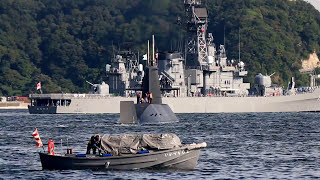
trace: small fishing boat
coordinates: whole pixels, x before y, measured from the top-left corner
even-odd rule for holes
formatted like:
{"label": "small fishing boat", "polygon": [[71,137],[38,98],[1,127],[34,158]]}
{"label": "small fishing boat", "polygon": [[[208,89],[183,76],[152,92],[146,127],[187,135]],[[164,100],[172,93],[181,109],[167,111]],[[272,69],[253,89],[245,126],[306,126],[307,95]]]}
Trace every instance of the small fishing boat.
{"label": "small fishing boat", "polygon": [[171,134],[144,134],[140,135],[130,134],[114,136],[104,135],[101,139],[101,151],[98,155],[92,154],[74,154],[70,153],[64,154],[52,154],[40,152],[39,153],[43,169],[55,169],[59,170],[76,169],[109,170],[107,169],[118,170],[128,170],[148,168],[155,169],[177,169],[188,170],[193,169],[196,167],[200,152],[200,149],[206,147],[206,143],[182,145],[178,136]]}

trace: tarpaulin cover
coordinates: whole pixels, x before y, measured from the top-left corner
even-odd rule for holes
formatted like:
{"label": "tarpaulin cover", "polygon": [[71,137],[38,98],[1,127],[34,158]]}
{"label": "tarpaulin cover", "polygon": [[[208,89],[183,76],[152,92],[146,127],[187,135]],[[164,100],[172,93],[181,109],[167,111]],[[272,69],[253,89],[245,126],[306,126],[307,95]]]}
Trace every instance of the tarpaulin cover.
{"label": "tarpaulin cover", "polygon": [[104,135],[101,140],[101,148],[106,152],[110,153],[114,155],[125,154],[131,153],[135,154],[140,151],[149,150],[161,150],[172,149],[172,148],[181,146],[181,142],[178,136],[174,134],[170,133],[166,134],[137,134],[111,135]]}

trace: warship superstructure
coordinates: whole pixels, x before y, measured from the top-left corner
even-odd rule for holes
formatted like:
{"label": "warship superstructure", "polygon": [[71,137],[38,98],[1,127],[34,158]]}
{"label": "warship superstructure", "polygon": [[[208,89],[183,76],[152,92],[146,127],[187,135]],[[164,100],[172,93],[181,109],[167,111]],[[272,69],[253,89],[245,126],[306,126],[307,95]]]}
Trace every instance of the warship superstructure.
{"label": "warship superstructure", "polygon": [[243,82],[243,77],[247,76],[248,72],[246,71],[244,62],[237,60],[231,60],[227,59],[226,52],[224,45],[221,45],[217,48],[213,42],[213,37],[212,33],[208,33],[208,13],[206,8],[200,7],[202,1],[198,0],[184,0],[186,20],[185,25],[187,33],[186,43],[186,51],[185,58],[180,52],[172,52],[162,53],[159,57],[159,69],[161,78],[170,84],[174,88],[180,87],[179,96],[223,96],[247,96],[251,84]]}
{"label": "warship superstructure", "polygon": [[142,81],[144,76],[144,72],[143,65],[139,63],[139,60],[137,55],[131,51],[129,50],[122,50],[124,51],[119,51],[118,55],[115,56],[112,61],[112,64],[107,64],[106,67],[106,75],[105,80],[108,82],[109,86],[109,92],[112,94],[116,94],[120,96],[129,96],[131,92],[127,90],[130,89],[135,90],[135,88],[140,89],[138,88],[142,86]]}
{"label": "warship superstructure", "polygon": [[[187,33],[185,52],[158,52],[156,56],[153,49],[152,60],[152,64],[157,65],[163,104],[168,104],[174,113],[222,113],[245,112],[289,112],[312,111],[320,111],[320,89],[316,85],[315,80],[316,76],[311,76],[310,87],[299,88],[295,88],[294,78],[292,78],[286,89],[272,84],[271,79],[272,75],[265,75],[259,74],[255,76],[254,86],[244,82],[243,78],[247,76],[248,72],[246,67],[240,56],[240,42],[239,45],[239,59],[228,59],[224,45],[216,46],[213,42],[213,35],[208,32],[208,12],[206,8],[201,7],[201,0],[184,0],[185,10],[185,21],[184,25]],[[147,61],[139,61],[139,56],[129,51],[123,51],[113,58],[112,64],[106,64],[106,82],[108,85],[110,94],[106,94],[97,96],[72,94],[67,95],[61,94],[34,94],[30,95],[32,103],[29,109],[30,113],[120,113],[120,101],[136,101],[136,94],[140,92],[143,85],[142,80],[144,76],[144,68],[150,60],[149,49],[148,44],[148,52],[143,59]],[[53,100],[53,107],[48,107],[52,111],[47,110],[48,106]],[[58,101],[65,104],[54,105]],[[34,106],[40,104],[42,106]]]}

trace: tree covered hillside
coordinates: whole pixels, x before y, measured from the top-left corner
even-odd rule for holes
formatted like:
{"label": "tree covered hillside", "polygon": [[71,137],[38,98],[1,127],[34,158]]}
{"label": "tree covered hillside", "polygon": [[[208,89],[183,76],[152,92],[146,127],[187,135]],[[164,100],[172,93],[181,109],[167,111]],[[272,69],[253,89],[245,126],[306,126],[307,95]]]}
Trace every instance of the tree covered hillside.
{"label": "tree covered hillside", "polygon": [[[183,0],[38,0],[0,0],[0,95],[12,96],[11,95],[25,96],[35,91],[36,83],[41,80],[43,92],[87,92],[90,86],[84,81],[99,82],[104,73],[105,64],[110,63],[113,52],[112,44],[116,47],[125,42],[132,42],[134,51],[146,52],[146,41],[155,33],[158,50],[168,50],[182,39],[184,34],[177,22],[177,17],[184,17]],[[251,83],[255,74],[259,72],[270,74],[276,72],[273,76],[275,83],[285,84],[291,76],[295,76],[299,85],[304,85],[308,83],[308,76],[299,74],[298,70],[301,66],[300,59],[308,57],[309,53],[315,51],[319,53],[319,41],[320,33],[319,26],[320,14],[309,4],[301,0],[294,1],[282,0],[209,0],[201,2],[208,8],[210,18],[209,31],[213,33],[216,45],[223,44],[223,33],[225,28],[225,39],[228,57],[238,59],[238,36],[240,28],[241,40],[241,58],[247,65],[250,75],[248,79]]]}
{"label": "tree covered hillside", "polygon": [[[301,59],[308,58],[309,54],[315,50],[319,54],[320,31],[319,27],[320,19],[319,12],[310,5],[302,1],[272,0],[265,1],[263,0],[248,0],[246,1],[237,1],[237,3],[230,1],[213,1],[208,2],[208,7],[211,12],[211,23],[210,29],[215,29],[216,38],[220,33],[220,42],[222,42],[223,26],[226,26],[226,43],[229,56],[236,58],[238,55],[238,42],[239,26],[241,37],[241,59],[246,62],[250,70],[249,80],[252,82],[255,74],[259,72],[270,74],[276,72],[273,78],[274,83],[285,85],[291,76],[296,77],[298,85],[307,85],[308,79],[307,75],[302,76],[298,71],[301,67]],[[234,8],[231,8],[232,3]]]}

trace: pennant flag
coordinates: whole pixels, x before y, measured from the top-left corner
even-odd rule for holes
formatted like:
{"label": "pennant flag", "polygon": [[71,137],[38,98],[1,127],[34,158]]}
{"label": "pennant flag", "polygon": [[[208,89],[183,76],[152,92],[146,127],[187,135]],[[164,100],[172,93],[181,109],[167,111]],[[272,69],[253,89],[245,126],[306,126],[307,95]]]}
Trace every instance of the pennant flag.
{"label": "pennant flag", "polygon": [[35,128],[34,133],[33,131],[32,136],[35,138],[36,142],[36,146],[38,147],[42,147],[43,145],[43,144],[38,133],[37,128]]}
{"label": "pennant flag", "polygon": [[158,53],[156,53],[155,56],[156,59],[158,59]]}
{"label": "pennant flag", "polygon": [[41,88],[41,82],[38,82],[37,85],[37,90],[40,90]]}

